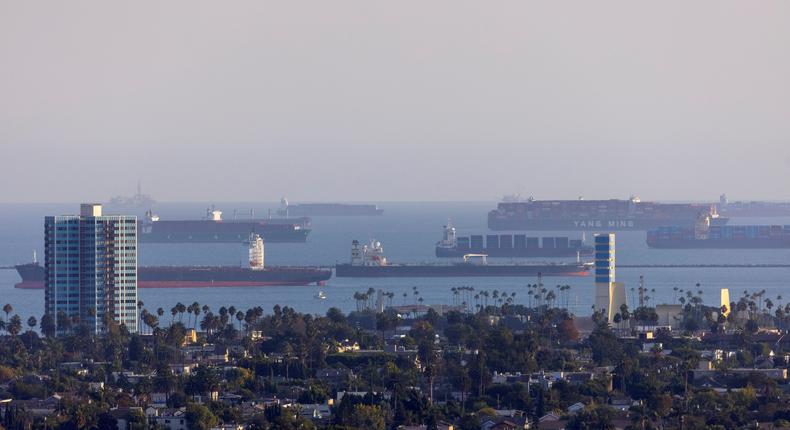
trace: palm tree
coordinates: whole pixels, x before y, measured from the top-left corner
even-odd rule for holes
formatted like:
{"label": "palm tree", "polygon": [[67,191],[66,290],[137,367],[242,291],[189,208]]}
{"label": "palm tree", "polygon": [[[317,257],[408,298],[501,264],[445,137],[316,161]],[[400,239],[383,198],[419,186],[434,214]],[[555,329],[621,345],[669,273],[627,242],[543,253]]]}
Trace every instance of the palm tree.
{"label": "palm tree", "polygon": [[30,341],[29,349],[32,349],[32,332],[35,328],[37,324],[37,320],[34,316],[30,316],[27,321],[27,324],[29,328],[29,333],[28,337]]}
{"label": "palm tree", "polygon": [[179,313],[179,322],[182,322],[182,318],[183,314],[186,310],[186,306],[180,302],[179,301],[176,305],[177,312]]}
{"label": "palm tree", "polygon": [[243,322],[245,317],[245,313],[240,310],[236,312],[235,316],[238,321],[239,325],[239,329],[241,332],[242,326],[242,322]]}
{"label": "palm tree", "polygon": [[15,337],[21,332],[22,326],[21,318],[15,314],[10,320],[7,325],[7,330],[12,337]]}
{"label": "palm tree", "polygon": [[190,305],[187,306],[185,312],[187,313],[188,317],[187,326],[191,325],[191,322],[194,310],[194,306],[190,304]]}
{"label": "palm tree", "polygon": [[193,304],[194,308],[193,313],[195,317],[195,320],[193,324],[193,329],[197,330],[197,319],[199,316],[202,308],[204,315],[209,313],[209,309],[210,309],[208,305],[203,305],[203,307],[201,308],[199,304],[196,302],[194,303]]}

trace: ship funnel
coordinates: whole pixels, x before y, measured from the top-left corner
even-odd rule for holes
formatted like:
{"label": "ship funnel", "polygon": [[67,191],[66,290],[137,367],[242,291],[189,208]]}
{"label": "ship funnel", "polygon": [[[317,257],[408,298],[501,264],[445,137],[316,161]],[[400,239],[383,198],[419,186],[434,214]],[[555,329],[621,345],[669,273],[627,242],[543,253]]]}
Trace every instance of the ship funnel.
{"label": "ship funnel", "polygon": [[262,270],[265,268],[264,259],[264,242],[262,238],[257,233],[253,233],[250,235],[249,258],[249,262],[251,270]]}

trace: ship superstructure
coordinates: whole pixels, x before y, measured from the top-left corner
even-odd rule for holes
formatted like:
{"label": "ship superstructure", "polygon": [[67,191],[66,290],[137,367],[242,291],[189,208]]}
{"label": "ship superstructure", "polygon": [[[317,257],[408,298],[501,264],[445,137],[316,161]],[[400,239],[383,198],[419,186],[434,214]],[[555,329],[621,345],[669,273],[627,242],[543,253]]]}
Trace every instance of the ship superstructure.
{"label": "ship superstructure", "polygon": [[577,200],[535,200],[530,198],[526,201],[504,202],[499,203],[497,209],[490,211],[488,217],[488,227],[493,230],[555,230],[594,231],[603,229],[615,231],[622,230],[645,230],[665,225],[693,227],[697,219],[703,215],[709,216],[717,224],[726,223],[725,219],[719,219],[715,204],[642,202],[637,196],[626,200],[585,200],[581,197]]}
{"label": "ship superstructure", "polygon": [[108,203],[108,206],[115,208],[149,208],[157,202],[148,194],[143,194],[142,191],[140,182],[138,180],[136,194],[132,196],[123,196],[119,195],[111,198]]}
{"label": "ship superstructure", "polygon": [[566,236],[560,237],[531,237],[524,234],[503,234],[475,235],[458,237],[455,227],[449,222],[444,228],[442,240],[436,244],[435,255],[440,258],[457,258],[472,253],[485,254],[490,257],[519,258],[553,258],[587,256],[593,254],[593,248],[584,244],[582,239],[570,239]]}

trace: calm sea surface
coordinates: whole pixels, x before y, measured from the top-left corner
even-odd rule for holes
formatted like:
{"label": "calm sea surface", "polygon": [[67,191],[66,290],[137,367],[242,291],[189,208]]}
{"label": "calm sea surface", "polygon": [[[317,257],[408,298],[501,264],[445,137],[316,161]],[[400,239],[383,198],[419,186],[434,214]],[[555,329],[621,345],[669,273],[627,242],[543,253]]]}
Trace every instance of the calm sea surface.
{"label": "calm sea surface", "polygon": [[[482,203],[382,203],[385,214],[379,217],[313,217],[313,231],[305,244],[266,244],[266,265],[313,265],[328,266],[349,260],[351,239],[365,242],[373,238],[382,242],[390,262],[434,262],[434,244],[441,238],[442,226],[451,218],[460,235],[486,233],[486,212],[496,206],[494,202]],[[452,286],[471,286],[478,290],[516,292],[515,302],[527,304],[526,284],[536,282],[534,278],[464,278],[342,279],[332,278],[325,287],[263,287],[171,289],[140,289],[139,297],[150,311],[162,306],[167,312],[176,302],[208,304],[212,309],[233,305],[241,309],[259,305],[268,311],[276,304],[292,306],[299,311],[322,314],[332,306],[348,311],[355,309],[353,293],[371,288],[395,292],[394,304],[414,303],[413,286],[427,304],[450,303]],[[745,290],[753,291],[765,289],[773,300],[778,294],[790,299],[790,268],[754,269],[634,269],[620,268],[616,279],[626,283],[627,290],[636,287],[640,275],[644,275],[647,289],[655,289],[652,303],[672,303],[675,296],[673,287],[688,289],[699,283],[706,303],[718,304],[719,288],[728,288],[734,300]],[[658,250],[646,248],[644,232],[619,232],[617,236],[617,261],[621,264],[641,264],[790,263],[790,250]],[[30,261],[34,249],[43,257],[43,219],[45,215],[70,214],[78,211],[78,204],[0,204],[0,267]],[[196,264],[201,265],[239,265],[247,261],[247,247],[240,244],[141,244],[139,251],[140,265]],[[43,290],[23,290],[12,287],[19,279],[15,270],[0,270],[0,304],[10,303],[24,319],[32,315],[38,317],[43,313]],[[576,314],[589,315],[594,293],[592,277],[544,278],[546,286],[570,284],[570,307]],[[162,219],[197,219],[204,215],[208,204],[158,204],[156,211]],[[264,216],[276,204],[226,203],[218,206],[226,218],[232,218],[234,210],[247,215],[252,208],[258,216]],[[731,220],[731,224],[790,224],[790,218],[743,218]],[[537,232],[530,235],[581,237],[578,232]],[[320,288],[326,293],[325,301],[313,297]],[[106,208],[105,213],[120,213]]]}

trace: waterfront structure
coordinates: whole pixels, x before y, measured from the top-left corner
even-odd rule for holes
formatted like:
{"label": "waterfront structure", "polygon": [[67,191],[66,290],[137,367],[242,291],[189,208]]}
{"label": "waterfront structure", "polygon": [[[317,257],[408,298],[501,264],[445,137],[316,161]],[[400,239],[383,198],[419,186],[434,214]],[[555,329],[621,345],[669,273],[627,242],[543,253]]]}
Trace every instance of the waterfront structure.
{"label": "waterfront structure", "polygon": [[44,263],[45,313],[52,317],[58,333],[66,333],[64,316],[69,319],[67,323],[85,325],[95,334],[106,332],[105,317],[110,318],[119,324],[125,325],[130,332],[137,332],[138,325],[137,266],[137,220],[136,216],[114,215],[103,215],[101,204],[81,204],[80,215],[45,216],[45,259]]}
{"label": "waterfront structure", "polygon": [[626,303],[625,288],[623,283],[616,282],[615,241],[615,233],[608,233],[594,235],[595,257],[595,310],[602,313],[610,323],[614,320],[614,315],[620,312],[620,307]]}

